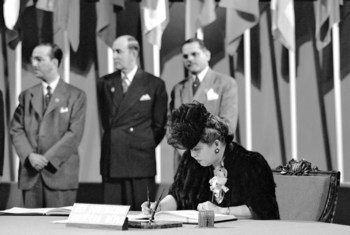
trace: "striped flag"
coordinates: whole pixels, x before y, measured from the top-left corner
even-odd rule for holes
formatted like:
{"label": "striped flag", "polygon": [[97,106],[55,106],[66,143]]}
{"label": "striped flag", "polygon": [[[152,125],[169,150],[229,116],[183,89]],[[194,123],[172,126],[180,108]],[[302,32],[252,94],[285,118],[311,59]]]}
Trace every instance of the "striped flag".
{"label": "striped flag", "polygon": [[226,8],[226,53],[233,55],[236,51],[239,45],[241,37],[246,30],[251,28],[258,23],[259,19],[259,0],[220,0],[219,6]]}
{"label": "striped flag", "polygon": [[186,39],[190,38],[195,36],[197,29],[201,28],[211,23],[216,20],[216,15],[215,11],[216,5],[215,0],[186,0],[186,34]]}
{"label": "striped flag", "polygon": [[340,6],[344,2],[341,0],[319,0],[314,2],[315,16],[315,35],[317,47],[319,50],[329,44],[331,40],[331,30],[332,26],[340,21]]}
{"label": "striped flag", "polygon": [[280,41],[285,47],[291,50],[295,51],[295,23],[294,4],[294,0],[271,0],[272,23],[272,33],[275,39]]}
{"label": "striped flag", "polygon": [[116,33],[116,15],[115,10],[114,12],[115,6],[118,10],[122,10],[125,8],[125,4],[124,0],[101,0],[96,3],[97,16],[97,30],[96,30],[98,35],[107,45],[111,47],[113,42],[115,39],[117,34]]}
{"label": "striped flag", "polygon": [[161,47],[161,41],[163,32],[167,25],[169,21],[169,5],[168,0],[145,0],[140,3],[141,11],[141,17],[143,24],[143,33],[146,39],[150,44],[155,45],[159,48]]}

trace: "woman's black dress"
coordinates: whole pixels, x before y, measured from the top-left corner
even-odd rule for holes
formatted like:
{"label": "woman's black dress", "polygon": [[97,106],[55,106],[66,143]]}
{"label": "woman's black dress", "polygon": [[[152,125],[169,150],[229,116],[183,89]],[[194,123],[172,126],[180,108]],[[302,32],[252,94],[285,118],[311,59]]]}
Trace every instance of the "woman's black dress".
{"label": "woman's black dress", "polygon": [[[227,145],[224,155],[224,166],[228,172],[227,181],[226,185],[229,189],[225,196],[223,201],[218,205],[214,199],[214,203],[221,207],[247,205],[251,212],[254,219],[279,219],[279,213],[275,193],[275,185],[272,173],[268,164],[262,155],[256,152],[248,151],[238,144],[233,142]],[[178,210],[185,209],[196,209],[198,204],[203,202],[212,200],[212,193],[209,188],[210,186],[209,181],[213,176],[212,167],[203,167],[197,163],[197,161],[190,156],[190,151],[186,151],[183,155],[177,171],[175,175],[174,182],[169,190],[169,194],[175,198]]]}

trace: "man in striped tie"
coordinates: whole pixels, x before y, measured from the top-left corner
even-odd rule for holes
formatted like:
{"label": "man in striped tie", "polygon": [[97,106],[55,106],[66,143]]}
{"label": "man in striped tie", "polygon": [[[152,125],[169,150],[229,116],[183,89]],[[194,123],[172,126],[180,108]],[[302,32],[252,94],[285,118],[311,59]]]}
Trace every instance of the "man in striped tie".
{"label": "man in striped tie", "polygon": [[132,210],[140,210],[140,206],[147,196],[147,187],[149,190],[151,200],[154,200],[155,188],[155,176],[156,172],[155,149],[165,135],[165,129],[167,110],[167,95],[164,81],[161,79],[143,71],[138,64],[140,47],[138,42],[133,36],[125,35],[117,38],[113,44],[113,55],[116,72],[107,75],[99,79],[97,85],[97,91],[99,103],[100,116],[104,133],[103,134],[101,150],[101,173],[103,181],[104,191],[104,202],[107,204],[119,204],[130,205]]}
{"label": "man in striped tie", "polygon": [[86,97],[85,92],[63,81],[59,74],[58,69],[63,55],[62,51],[57,45],[49,43],[42,43],[33,49],[31,60],[35,76],[42,82],[24,91],[19,95],[19,104],[14,114],[11,124],[10,133],[13,144],[20,159],[19,176],[18,184],[23,193],[24,206],[29,208],[42,207],[54,207],[71,206],[75,201],[78,187],[79,163],[78,149],[84,130],[86,107]]}
{"label": "man in striped tie", "polygon": [[[238,95],[237,84],[234,78],[215,71],[209,67],[209,63],[211,56],[210,52],[205,46],[203,41],[197,38],[191,38],[183,43],[182,48],[183,63],[189,75],[183,80],[174,86],[171,94],[170,111],[179,108],[184,103],[189,103],[195,100],[204,104],[208,111],[214,115],[219,116],[227,121],[231,133],[234,133],[236,128],[238,116]],[[176,150],[174,161],[175,169],[176,171],[181,155],[181,151]]]}

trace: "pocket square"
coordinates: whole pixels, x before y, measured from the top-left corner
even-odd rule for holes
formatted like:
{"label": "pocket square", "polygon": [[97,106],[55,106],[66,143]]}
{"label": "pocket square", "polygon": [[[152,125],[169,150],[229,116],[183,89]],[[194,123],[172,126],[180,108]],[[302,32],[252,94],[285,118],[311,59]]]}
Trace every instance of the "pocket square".
{"label": "pocket square", "polygon": [[208,90],[207,93],[207,99],[208,101],[212,100],[216,100],[220,97],[219,96],[213,89],[214,88],[212,88]]}
{"label": "pocket square", "polygon": [[149,94],[145,94],[141,96],[140,101],[144,101],[151,100],[151,96],[150,98]]}
{"label": "pocket square", "polygon": [[64,113],[68,112],[68,107],[61,107],[60,112],[60,113]]}

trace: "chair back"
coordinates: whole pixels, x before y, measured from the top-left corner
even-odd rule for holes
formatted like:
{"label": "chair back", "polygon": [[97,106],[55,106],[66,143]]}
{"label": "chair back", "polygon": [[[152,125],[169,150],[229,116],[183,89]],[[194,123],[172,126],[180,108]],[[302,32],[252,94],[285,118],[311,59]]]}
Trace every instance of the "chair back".
{"label": "chair back", "polygon": [[280,216],[281,220],[303,220],[312,221],[333,222],[337,202],[340,176],[340,172],[336,171],[321,171],[316,167],[311,168],[311,163],[304,160],[298,161],[291,160],[285,167],[280,166],[275,170],[273,170],[274,179],[276,184],[276,196],[279,208]]}

